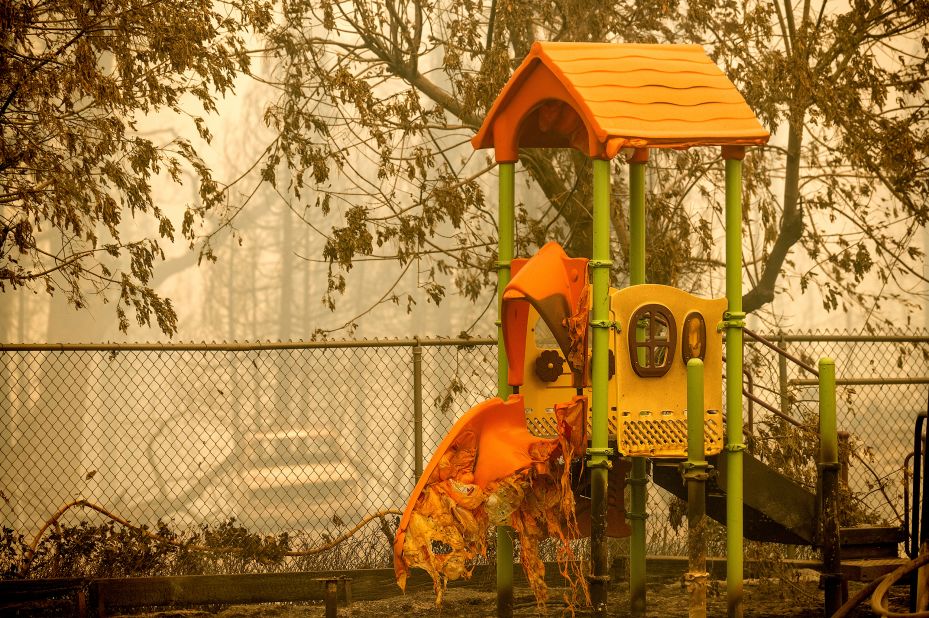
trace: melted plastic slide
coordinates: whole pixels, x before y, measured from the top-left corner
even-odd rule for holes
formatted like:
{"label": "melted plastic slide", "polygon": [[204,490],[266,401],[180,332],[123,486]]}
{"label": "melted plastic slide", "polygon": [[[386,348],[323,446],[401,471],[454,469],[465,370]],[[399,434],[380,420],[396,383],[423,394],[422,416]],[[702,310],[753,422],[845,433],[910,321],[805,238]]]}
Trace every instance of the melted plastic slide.
{"label": "melted plastic slide", "polygon": [[440,604],[447,581],[471,576],[475,556],[486,554],[486,543],[490,526],[509,525],[519,536],[521,562],[539,604],[543,606],[547,598],[543,563],[538,554],[539,543],[546,537],[560,539],[559,558],[563,574],[571,582],[572,598],[566,599],[569,603],[588,602],[586,583],[575,560],[568,540],[580,537],[575,516],[575,504],[571,486],[570,462],[583,455],[587,442],[586,430],[587,398],[582,396],[555,407],[559,435],[552,439],[534,437],[527,429],[522,396],[513,395],[506,402],[496,397],[471,409],[456,423],[437,449],[414,489],[400,522],[394,541],[394,567],[398,585],[404,589],[409,570],[414,567],[425,569],[433,580],[437,604]]}
{"label": "melted plastic slide", "polygon": [[588,313],[589,309],[589,287],[586,274],[588,260],[584,258],[569,258],[559,244],[550,241],[528,260],[516,259],[513,263],[513,278],[506,287],[502,296],[501,315],[508,366],[508,384],[523,385],[528,312],[530,305],[536,310],[555,338],[572,372],[574,387],[583,388],[586,384]]}

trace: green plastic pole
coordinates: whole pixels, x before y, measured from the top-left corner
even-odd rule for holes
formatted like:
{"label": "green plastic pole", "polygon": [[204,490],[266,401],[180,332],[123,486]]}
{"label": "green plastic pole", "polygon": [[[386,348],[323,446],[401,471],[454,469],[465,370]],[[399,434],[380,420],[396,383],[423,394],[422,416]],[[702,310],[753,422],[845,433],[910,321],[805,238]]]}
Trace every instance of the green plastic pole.
{"label": "green plastic pole", "polygon": [[820,475],[821,499],[822,544],[825,614],[831,616],[844,604],[845,598],[841,564],[839,510],[839,471],[836,393],[835,362],[828,358],[821,358],[818,365],[819,374]]}
{"label": "green plastic pole", "polygon": [[705,409],[704,388],[704,364],[700,358],[691,358],[687,365],[687,397],[688,457],[684,471],[688,497],[688,573],[684,576],[689,594],[689,618],[706,618],[707,584],[708,574],[706,568],[707,547],[706,542],[706,497],[707,463],[705,457],[704,434],[704,413]]}
{"label": "green plastic pole", "polygon": [[629,273],[630,285],[644,284],[646,280],[645,267],[645,238],[646,234],[645,219],[645,179],[647,155],[638,160],[635,156],[630,164],[630,214],[629,218],[630,234]]}
{"label": "green plastic pole", "polygon": [[[631,527],[629,570],[630,576],[630,602],[632,617],[646,616],[646,536],[647,474],[646,457],[633,457],[629,481],[630,489],[630,507],[627,517],[630,521]],[[645,176],[648,153],[647,149],[636,151],[630,163],[630,244],[629,261],[630,285],[644,284],[646,280],[645,271]]]}
{"label": "green plastic pole", "polygon": [[820,425],[820,463],[838,463],[838,446],[837,421],[835,363],[832,359],[822,358],[818,362],[820,398],[819,403]]}
{"label": "green plastic pole", "polygon": [[609,578],[609,556],[606,532],[609,454],[608,447],[608,378],[610,253],[610,161],[595,159],[593,163],[593,223],[592,272],[592,319],[593,329],[592,352],[592,398],[591,447],[589,451],[588,465],[591,470],[591,558],[590,593],[594,616],[606,616]]}
{"label": "green plastic pole", "polygon": [[733,154],[724,148],[723,155],[725,160],[726,282],[726,294],[728,301],[728,310],[724,316],[726,331],[726,351],[727,469],[727,594],[728,614],[729,618],[742,618],[744,610],[743,597],[743,437],[741,377],[743,368],[743,336],[744,314],[742,310],[742,252],[741,237],[742,215],[741,197],[743,148],[738,148]]}
{"label": "green plastic pole", "polygon": [[[510,279],[510,264],[514,253],[515,231],[514,227],[515,197],[515,163],[499,163],[498,244],[497,326],[498,354],[498,396],[506,401],[510,393],[508,381],[508,365],[503,338],[501,305],[504,290]],[[510,618],[513,613],[513,534],[511,529],[502,526],[496,528],[497,614],[499,618]]]}
{"label": "green plastic pole", "polygon": [[687,446],[688,460],[694,462],[705,462],[704,443],[704,362],[698,358],[691,358],[687,364],[687,415],[688,437]]}

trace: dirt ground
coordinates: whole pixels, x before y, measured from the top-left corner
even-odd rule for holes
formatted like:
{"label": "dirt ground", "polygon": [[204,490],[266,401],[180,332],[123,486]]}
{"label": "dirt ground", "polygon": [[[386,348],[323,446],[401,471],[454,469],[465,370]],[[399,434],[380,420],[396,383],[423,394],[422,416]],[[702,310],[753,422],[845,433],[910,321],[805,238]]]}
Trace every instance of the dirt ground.
{"label": "dirt ground", "polygon": [[[449,618],[495,618],[496,593],[463,588],[449,588],[442,608],[436,608],[432,592],[420,592],[373,601],[354,602],[350,611],[343,606],[338,609],[338,617],[367,618],[399,618],[436,617]],[[812,577],[796,581],[770,580],[749,580],[745,582],[746,616],[772,618],[809,618],[823,616],[822,592]],[[175,610],[132,615],[136,618],[298,618],[323,618],[326,610],[320,605],[280,605],[244,605],[227,607],[215,611],[197,610]],[[655,583],[648,587],[648,616],[657,618],[687,616],[687,595],[680,583]],[[514,596],[516,616],[563,616],[571,614],[559,600],[560,590],[551,589],[547,613],[538,613],[531,591],[518,589]],[[618,582],[610,590],[611,617],[629,616],[628,585]],[[707,614],[712,617],[726,617],[725,582],[711,582]],[[905,589],[899,588],[893,596],[901,603],[905,602]],[[873,616],[871,612],[862,606],[857,616]],[[590,616],[589,612],[579,608],[575,616]],[[857,585],[851,584],[851,594],[858,590]]]}

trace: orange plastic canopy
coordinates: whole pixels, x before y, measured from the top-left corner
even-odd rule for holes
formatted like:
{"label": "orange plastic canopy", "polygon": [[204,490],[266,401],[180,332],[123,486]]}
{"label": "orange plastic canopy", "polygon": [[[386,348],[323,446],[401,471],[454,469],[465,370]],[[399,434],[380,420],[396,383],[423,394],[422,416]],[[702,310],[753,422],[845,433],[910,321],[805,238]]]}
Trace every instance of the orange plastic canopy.
{"label": "orange plastic canopy", "polygon": [[765,144],[770,136],[733,84],[699,45],[679,45],[536,42],[496,99],[471,145],[477,149],[494,147],[497,162],[516,162],[520,147],[573,147],[595,158],[612,158],[623,148],[685,148],[698,145],[739,146]]}
{"label": "orange plastic canopy", "polygon": [[569,258],[558,243],[549,242],[517,270],[509,284],[505,287],[502,299],[502,326],[505,348],[508,360],[508,384],[521,385],[524,379],[525,347],[527,332],[527,318],[530,305],[534,307],[551,331],[576,377],[576,382],[579,386],[583,378],[586,353],[586,346],[576,340],[586,335],[586,318],[580,334],[572,338],[571,318],[582,308],[586,315],[587,301],[584,297],[584,290],[587,283],[587,258]]}

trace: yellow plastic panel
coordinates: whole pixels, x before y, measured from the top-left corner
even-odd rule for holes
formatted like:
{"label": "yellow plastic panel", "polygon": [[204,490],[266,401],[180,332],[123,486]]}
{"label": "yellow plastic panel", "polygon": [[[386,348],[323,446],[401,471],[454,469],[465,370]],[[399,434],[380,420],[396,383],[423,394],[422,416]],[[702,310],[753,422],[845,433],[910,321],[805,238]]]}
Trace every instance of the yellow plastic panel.
{"label": "yellow plastic panel", "polygon": [[[617,448],[623,455],[659,458],[681,458],[686,456],[687,436],[686,383],[686,366],[682,352],[684,320],[692,312],[700,312],[704,321],[706,334],[705,367],[705,410],[701,411],[705,426],[705,451],[708,456],[720,452],[723,446],[722,397],[722,335],[716,329],[727,306],[726,299],[703,299],[669,286],[644,284],[625,288],[611,294],[611,308],[621,332],[615,335],[617,378],[611,381],[610,427],[617,427]],[[638,325],[631,320],[637,310],[646,305],[656,305],[666,308],[675,322],[674,345],[665,352],[670,355],[667,372],[658,377],[640,376],[635,371],[629,345],[629,334],[636,331]]]}
{"label": "yellow plastic panel", "polygon": [[[543,352],[549,351],[561,353],[557,341],[547,332],[547,328],[533,307],[529,312],[527,323],[528,331],[525,343],[526,347],[523,384],[519,389],[525,403],[527,425],[531,433],[540,437],[551,437],[557,435],[554,411],[555,404],[571,401],[576,392],[572,384],[571,372],[566,360],[563,364],[561,373],[554,382],[543,381],[536,375],[535,362]],[[616,406],[615,375],[610,381],[609,393],[611,410]],[[609,435],[614,436],[616,432],[615,414],[609,418]],[[616,337],[612,332],[610,347],[615,353]],[[590,397],[590,388],[585,388],[583,393]],[[590,421],[588,417],[588,436],[590,431]]]}

